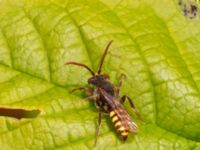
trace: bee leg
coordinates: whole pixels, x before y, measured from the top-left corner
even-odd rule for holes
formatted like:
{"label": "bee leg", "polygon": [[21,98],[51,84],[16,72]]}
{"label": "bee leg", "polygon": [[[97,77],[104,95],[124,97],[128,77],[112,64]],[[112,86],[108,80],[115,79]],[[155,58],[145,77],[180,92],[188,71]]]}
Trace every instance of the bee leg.
{"label": "bee leg", "polygon": [[100,96],[98,95],[94,94],[91,96],[89,96],[83,99],[93,100],[97,101],[95,100]]}
{"label": "bee leg", "polygon": [[79,90],[83,90],[87,95],[92,95],[93,93],[93,89],[88,87],[79,87],[75,88],[70,91],[71,93],[75,92]]}
{"label": "bee leg", "polygon": [[77,88],[76,88],[70,91],[72,93],[78,90],[83,90],[87,95],[91,95],[83,99],[95,100],[98,96],[99,95],[93,94],[93,89],[92,88],[84,87],[79,87]]}
{"label": "bee leg", "polygon": [[75,92],[79,90],[85,90],[86,87],[79,87],[75,88],[70,91],[71,93]]}
{"label": "bee leg", "polygon": [[101,123],[101,110],[99,108],[98,117],[98,122],[96,131],[96,135],[94,145],[95,148],[97,141],[99,134]]}
{"label": "bee leg", "polygon": [[139,113],[138,113],[134,104],[130,97],[126,95],[125,95],[121,97],[120,102],[121,103],[123,104],[127,98],[131,107],[134,112],[138,117],[139,118],[142,120]]}
{"label": "bee leg", "polygon": [[119,96],[119,92],[122,85],[123,79],[126,78],[126,75],[122,73],[119,78],[118,85],[116,87],[115,92],[115,96],[118,97]]}

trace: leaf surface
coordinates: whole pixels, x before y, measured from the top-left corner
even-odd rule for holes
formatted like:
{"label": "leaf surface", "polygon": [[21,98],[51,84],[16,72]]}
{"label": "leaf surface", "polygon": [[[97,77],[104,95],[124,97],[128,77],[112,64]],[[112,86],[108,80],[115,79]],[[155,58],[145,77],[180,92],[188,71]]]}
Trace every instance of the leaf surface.
{"label": "leaf surface", "polygon": [[103,71],[111,76],[111,81],[116,84],[122,72],[128,77],[124,80],[120,95],[127,94],[133,99],[137,109],[144,121],[138,120],[127,104],[125,106],[140,128],[137,134],[131,134],[125,143],[121,141],[110,120],[109,116],[104,115],[96,149],[135,149],[140,150],[149,149],[157,149],[196,150],[200,149],[200,51],[200,37],[199,20],[189,20],[182,15],[176,1],[162,0],[89,0],[85,1],[79,0],[54,0],[50,1],[30,0],[19,0],[11,1],[1,0],[0,5],[0,101],[1,107],[7,107],[31,109],[40,109],[41,113],[37,118],[18,120],[2,117],[0,119],[0,147],[4,150],[14,150],[71,149],[93,149],[97,119],[97,110],[92,102],[86,101],[86,95],[82,93],[70,93],[70,89],[86,84],[90,74],[84,69],[73,66],[65,66],[64,63],[68,61],[76,61],[86,64],[96,71],[101,56],[105,47],[110,40],[114,40],[103,66]]}

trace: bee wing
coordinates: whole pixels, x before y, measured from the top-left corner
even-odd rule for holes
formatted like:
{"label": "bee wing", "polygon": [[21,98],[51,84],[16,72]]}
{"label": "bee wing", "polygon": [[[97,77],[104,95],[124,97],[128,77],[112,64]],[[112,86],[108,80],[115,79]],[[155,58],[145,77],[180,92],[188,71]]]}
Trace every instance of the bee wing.
{"label": "bee wing", "polygon": [[103,89],[99,89],[100,94],[103,95],[103,96],[107,103],[111,108],[113,110],[115,110],[115,112],[119,118],[124,127],[125,127],[131,132],[136,132],[137,130],[137,126],[132,119],[128,113],[125,109],[123,105],[114,97],[109,94],[104,90]]}
{"label": "bee wing", "polygon": [[137,129],[138,127],[134,121],[130,118],[128,119],[130,119],[128,123],[129,128],[130,132],[137,132]]}
{"label": "bee wing", "polygon": [[137,129],[138,127],[131,117],[125,109],[123,105],[117,101],[115,101],[115,103],[117,107],[120,111],[117,111],[117,114],[120,116],[121,120],[125,120],[123,121],[122,121],[125,127],[126,126],[129,130],[131,132],[137,132]]}
{"label": "bee wing", "polygon": [[98,90],[103,97],[106,102],[107,102],[108,106],[112,108],[113,109],[115,109],[117,107],[115,101],[115,97],[114,97],[106,92],[104,89],[99,88]]}

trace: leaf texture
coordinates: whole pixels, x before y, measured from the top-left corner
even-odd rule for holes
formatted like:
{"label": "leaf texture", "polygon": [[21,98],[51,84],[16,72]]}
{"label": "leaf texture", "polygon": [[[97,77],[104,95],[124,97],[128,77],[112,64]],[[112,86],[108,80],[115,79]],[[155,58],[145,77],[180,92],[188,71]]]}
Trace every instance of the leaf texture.
{"label": "leaf texture", "polygon": [[196,150],[200,149],[200,47],[200,20],[189,20],[182,15],[176,0],[171,1],[167,0],[89,0],[41,0],[1,0],[0,6],[0,107],[7,107],[33,109],[41,109],[41,114],[32,120],[24,119],[20,121],[0,116],[0,147],[4,150],[49,150],[58,149],[62,150],[79,149],[93,149],[97,119],[97,110],[92,102],[86,101],[86,95],[79,93],[70,93],[70,89],[86,84],[90,74],[82,68],[63,65],[68,61],[76,61],[86,64],[96,71],[101,56],[106,45],[110,40],[114,41],[103,66],[103,71],[111,76],[111,81],[116,84],[122,72],[127,76],[122,85],[121,94],[127,94],[133,99],[137,109],[144,121],[138,120],[128,105],[125,106],[139,126],[139,133],[131,134],[126,142],[122,142],[116,133],[108,115],[103,116],[101,130],[96,149],[132,149],[136,150],[155,149]]}

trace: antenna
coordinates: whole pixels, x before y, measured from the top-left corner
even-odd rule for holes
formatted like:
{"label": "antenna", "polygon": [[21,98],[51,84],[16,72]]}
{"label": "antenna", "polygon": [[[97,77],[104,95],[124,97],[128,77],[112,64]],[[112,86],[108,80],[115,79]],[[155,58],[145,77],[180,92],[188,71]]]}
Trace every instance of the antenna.
{"label": "antenna", "polygon": [[98,72],[96,73],[100,74],[101,72],[102,66],[106,55],[108,51],[111,44],[112,44],[113,40],[111,40],[106,47],[104,51],[104,53],[100,61],[99,68],[98,67]]}
{"label": "antenna", "polygon": [[94,76],[95,74],[89,67],[84,64],[79,63],[71,61],[72,62],[66,62],[65,65],[71,65],[69,64],[80,66],[86,69]]}

